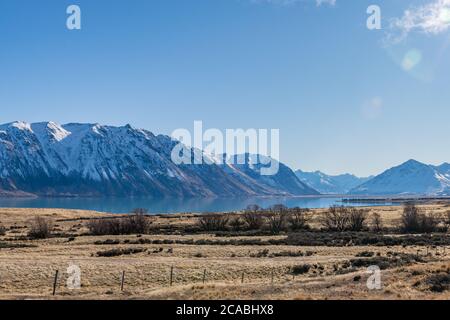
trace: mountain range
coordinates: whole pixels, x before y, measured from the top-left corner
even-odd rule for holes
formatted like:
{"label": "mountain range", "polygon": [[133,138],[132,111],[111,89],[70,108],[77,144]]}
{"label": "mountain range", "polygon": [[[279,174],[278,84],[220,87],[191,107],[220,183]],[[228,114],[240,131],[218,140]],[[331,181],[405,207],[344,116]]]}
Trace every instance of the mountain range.
{"label": "mountain range", "polygon": [[305,172],[301,170],[297,170],[295,173],[300,180],[301,181],[318,191],[322,194],[346,194],[346,193],[371,179],[373,177],[361,178],[356,176],[352,174],[332,175],[328,175],[320,171],[310,172]]}
{"label": "mountain range", "polygon": [[[249,162],[250,155],[246,156],[245,164],[235,165],[230,162],[223,164],[175,165],[171,160],[171,151],[179,142],[165,135],[155,135],[150,131],[132,128],[128,125],[121,127],[108,126],[97,124],[86,124],[74,123],[59,125],[53,122],[32,123],[14,122],[0,125],[0,196],[22,195],[55,196],[148,196],[163,197],[167,196],[186,197],[196,196],[201,197],[272,196],[318,195],[317,191],[302,183],[291,169],[280,163],[278,174],[271,176],[263,176],[259,174],[260,166],[256,166]],[[191,149],[193,157],[203,152]]]}
{"label": "mountain range", "polygon": [[450,164],[446,163],[439,166],[435,166],[422,163],[415,160],[410,160],[400,165],[392,168],[373,178],[352,190],[348,193],[359,195],[396,195],[438,195],[445,196],[450,195]]}
{"label": "mountain range", "polygon": [[[192,157],[203,156],[208,158],[212,164],[176,165],[171,159],[171,152],[179,142],[165,135],[155,135],[150,131],[134,128],[129,125],[118,127],[95,124],[72,123],[64,125],[48,122],[36,123],[14,122],[0,125],[0,197],[23,196],[143,196],[166,197],[240,197],[263,196],[298,196],[328,194],[373,195],[450,195],[450,163],[434,166],[411,160],[392,168],[374,177],[361,178],[351,174],[329,175],[319,171],[313,172],[293,171],[282,163],[278,163],[280,169],[276,175],[266,176],[260,174],[263,164],[269,162],[260,155],[238,155],[245,160],[239,165],[236,158],[224,156],[225,162],[209,157],[200,150],[190,149]],[[254,163],[255,156],[262,161]]]}

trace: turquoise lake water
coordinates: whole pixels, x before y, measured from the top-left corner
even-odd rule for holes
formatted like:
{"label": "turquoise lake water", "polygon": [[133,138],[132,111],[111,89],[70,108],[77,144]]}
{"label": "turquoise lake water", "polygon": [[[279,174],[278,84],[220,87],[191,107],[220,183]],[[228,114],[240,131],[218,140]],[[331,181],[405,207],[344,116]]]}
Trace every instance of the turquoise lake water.
{"label": "turquoise lake water", "polygon": [[[237,210],[241,210],[252,204],[256,204],[265,208],[275,204],[283,204],[289,207],[318,208],[324,208],[334,205],[342,205],[342,198],[336,197],[296,197],[294,198],[249,198],[241,199],[237,198],[191,199],[177,199],[129,198],[40,198],[30,199],[0,198],[0,207],[21,208],[51,208],[80,209],[116,213],[127,213],[136,208],[146,208],[151,213],[205,212],[220,212]],[[377,202],[372,203],[368,202],[362,203],[353,203],[344,205],[359,206],[376,206],[390,204]]]}

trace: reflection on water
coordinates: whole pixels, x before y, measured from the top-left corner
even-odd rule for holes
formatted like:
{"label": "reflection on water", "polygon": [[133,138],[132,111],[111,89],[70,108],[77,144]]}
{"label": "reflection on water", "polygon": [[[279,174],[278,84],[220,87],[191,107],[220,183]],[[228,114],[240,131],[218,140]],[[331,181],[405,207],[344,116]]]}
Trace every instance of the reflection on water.
{"label": "reflection on water", "polygon": [[[204,212],[220,212],[237,210],[241,210],[252,204],[257,204],[262,207],[268,207],[275,204],[283,204],[288,207],[319,208],[324,208],[334,205],[341,205],[342,198],[324,197],[311,197],[277,198],[272,198],[215,198],[201,199],[197,198],[187,199],[179,199],[129,198],[40,198],[32,199],[0,198],[0,207],[33,208],[51,208],[80,209],[116,213],[127,213],[136,208],[146,208],[152,213]],[[360,206],[371,206],[384,205],[384,203],[354,203],[345,205]]]}

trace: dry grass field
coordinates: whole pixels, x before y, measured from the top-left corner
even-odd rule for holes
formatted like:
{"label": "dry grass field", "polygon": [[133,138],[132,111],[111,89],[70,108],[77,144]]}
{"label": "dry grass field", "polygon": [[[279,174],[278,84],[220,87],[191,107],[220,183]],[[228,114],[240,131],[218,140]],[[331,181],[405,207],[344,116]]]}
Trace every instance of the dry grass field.
{"label": "dry grass field", "polygon": [[[0,299],[446,299],[450,298],[449,288],[450,268],[450,242],[448,233],[426,235],[410,235],[409,241],[401,242],[360,244],[353,233],[336,242],[321,238],[324,232],[297,232],[297,237],[284,231],[277,235],[265,234],[234,234],[207,232],[185,232],[198,225],[198,215],[151,216],[147,218],[151,223],[151,232],[145,234],[94,236],[90,234],[87,225],[90,221],[120,216],[86,211],[51,209],[0,209],[0,225],[3,230],[0,240]],[[33,239],[28,236],[33,220],[38,216],[52,222],[52,235],[45,239]],[[402,207],[373,207],[366,210],[379,213],[385,226],[395,226],[400,220]],[[366,283],[370,275],[367,271],[368,265],[381,265],[381,289],[369,290]],[[69,289],[66,283],[69,276],[66,269],[71,265],[78,265],[81,271],[81,289]],[[447,203],[435,203],[420,206],[430,212],[444,214],[450,209]],[[325,210],[312,210],[309,225],[319,229],[319,217]],[[397,233],[388,235],[378,234],[379,239],[395,239],[403,236]],[[56,288],[56,295],[52,295],[55,270],[59,271]],[[317,237],[321,239],[311,244],[299,243],[298,237],[304,242]],[[121,284],[123,271],[125,275],[122,291]],[[170,275],[172,266],[173,273],[171,286]]]}

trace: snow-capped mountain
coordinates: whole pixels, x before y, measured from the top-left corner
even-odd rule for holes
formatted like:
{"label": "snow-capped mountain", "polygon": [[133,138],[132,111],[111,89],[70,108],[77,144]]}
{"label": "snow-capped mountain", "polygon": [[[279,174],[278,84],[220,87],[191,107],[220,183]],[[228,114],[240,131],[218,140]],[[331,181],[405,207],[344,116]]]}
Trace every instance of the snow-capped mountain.
{"label": "snow-capped mountain", "polygon": [[351,174],[333,175],[328,175],[320,171],[312,172],[305,172],[301,170],[297,170],[295,173],[300,180],[301,181],[316,190],[323,194],[345,194],[354,188],[366,182],[373,177],[361,178]]}
{"label": "snow-capped mountain", "polygon": [[0,125],[0,191],[0,195],[13,192],[52,196],[197,196],[205,197],[216,196],[294,195],[313,194],[317,193],[300,182],[289,168],[280,165],[283,169],[276,175],[267,179],[263,177],[255,178],[251,174],[231,165],[206,164],[198,165],[175,165],[171,159],[172,148],[179,143],[165,135],[155,135],[148,130],[135,129],[130,126],[117,127],[94,124],[71,124],[61,125],[51,122],[28,124],[23,121]]}
{"label": "snow-capped mountain", "polygon": [[410,160],[398,166],[390,169],[375,177],[369,181],[353,189],[348,193],[352,194],[379,195],[405,194],[418,195],[450,195],[450,164],[446,163],[439,166],[428,165],[414,160]]}
{"label": "snow-capped mountain", "polygon": [[[236,178],[243,184],[250,188],[255,185],[261,185],[266,188],[268,193],[272,193],[279,189],[288,194],[298,194],[298,190],[301,190],[300,194],[311,195],[319,195],[320,193],[314,189],[299,180],[291,169],[285,165],[273,159],[264,156],[251,154],[233,156],[228,158],[224,155],[224,169],[227,173]],[[278,171],[277,175],[265,175],[261,174],[261,170],[263,167],[267,168],[267,164],[271,161],[273,161],[272,165],[277,167]],[[239,161],[239,156],[242,159]]]}

